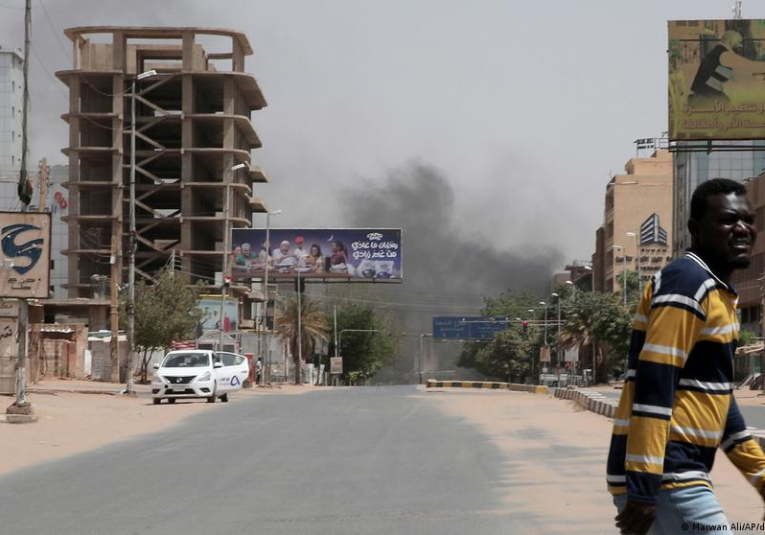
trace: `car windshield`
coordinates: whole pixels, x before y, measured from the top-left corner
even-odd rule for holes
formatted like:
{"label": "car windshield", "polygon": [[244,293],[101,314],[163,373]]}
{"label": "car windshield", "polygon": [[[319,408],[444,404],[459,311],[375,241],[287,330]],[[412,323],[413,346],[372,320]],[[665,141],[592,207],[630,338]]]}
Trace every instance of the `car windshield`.
{"label": "car windshield", "polygon": [[176,354],[172,354],[167,356],[163,364],[163,367],[174,368],[187,368],[204,367],[209,366],[209,355],[196,353],[178,353]]}

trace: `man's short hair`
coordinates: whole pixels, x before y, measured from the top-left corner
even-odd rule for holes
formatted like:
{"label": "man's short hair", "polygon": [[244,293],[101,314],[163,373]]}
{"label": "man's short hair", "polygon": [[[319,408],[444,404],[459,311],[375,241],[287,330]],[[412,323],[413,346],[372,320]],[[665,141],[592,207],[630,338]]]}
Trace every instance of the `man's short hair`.
{"label": "man's short hair", "polygon": [[746,196],[746,187],[741,183],[733,180],[722,178],[715,178],[703,183],[696,188],[691,199],[691,207],[690,218],[697,221],[701,219],[707,211],[708,207],[707,199],[712,196],[720,194],[726,195],[734,192],[738,196]]}

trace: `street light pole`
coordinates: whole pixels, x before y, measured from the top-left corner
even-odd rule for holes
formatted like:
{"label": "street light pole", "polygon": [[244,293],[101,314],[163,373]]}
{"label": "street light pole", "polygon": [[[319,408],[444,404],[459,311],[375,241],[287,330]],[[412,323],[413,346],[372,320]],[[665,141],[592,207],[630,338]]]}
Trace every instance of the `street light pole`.
{"label": "street light pole", "polygon": [[617,245],[612,245],[612,250],[621,250],[623,257],[623,278],[622,282],[623,290],[623,302],[625,309],[627,306],[627,283],[626,285],[627,277],[627,268],[626,251],[623,246]]}
{"label": "street light pole", "polygon": [[[265,307],[263,316],[264,320],[262,333],[263,337],[261,348],[266,347],[265,351],[264,373],[261,374],[261,385],[265,384],[270,381],[271,364],[270,341],[267,331],[268,327],[268,315],[270,296],[268,284],[270,260],[270,217],[282,214],[282,209],[267,212],[266,217],[266,227],[264,281],[263,286]],[[260,354],[264,353],[262,348]]]}
{"label": "street light pole", "polygon": [[135,342],[135,265],[137,244],[136,217],[135,209],[136,201],[135,181],[136,164],[136,81],[153,76],[158,73],[154,70],[150,70],[142,73],[133,78],[131,84],[131,147],[129,193],[129,230],[128,295],[127,311],[128,321],[126,334],[129,354],[125,393],[132,395],[135,391],[133,373],[135,362],[134,346]]}
{"label": "street light pole", "polygon": [[638,276],[638,292],[640,296],[642,293],[642,280],[640,262],[640,238],[638,233],[634,232],[626,232],[626,235],[635,238],[636,254],[636,269]]}
{"label": "street light pole", "polygon": [[561,320],[560,299],[560,295],[554,291],[551,295],[556,298],[557,310],[556,338],[556,366],[560,366],[560,332]]}

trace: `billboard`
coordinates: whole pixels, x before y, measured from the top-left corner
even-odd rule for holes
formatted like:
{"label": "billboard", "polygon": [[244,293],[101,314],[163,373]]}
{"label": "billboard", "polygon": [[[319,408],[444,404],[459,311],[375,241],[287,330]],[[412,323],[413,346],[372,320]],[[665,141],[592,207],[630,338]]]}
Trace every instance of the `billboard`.
{"label": "billboard", "polygon": [[0,212],[0,297],[29,298],[47,299],[49,297],[50,275],[51,217],[48,213],[14,212]]}
{"label": "billboard", "polygon": [[230,261],[232,277],[239,280],[262,279],[265,274],[265,267],[268,262],[270,280],[303,278],[312,279],[337,279],[353,281],[401,281],[402,274],[401,229],[270,229],[270,248],[266,242],[266,229],[232,229],[232,248]]}
{"label": "billboard", "polygon": [[508,318],[504,317],[454,316],[441,316],[433,318],[433,337],[440,339],[489,339],[493,338],[496,332],[503,331],[508,328]]}
{"label": "billboard", "polygon": [[765,20],[687,20],[683,21],[669,21],[669,43],[668,52],[669,74],[669,139],[674,141],[687,140],[706,140],[765,139]]}
{"label": "billboard", "polygon": [[221,320],[221,295],[201,295],[197,302],[198,308],[204,313],[197,328],[197,337],[201,336],[205,332],[211,330],[222,330],[225,332],[236,331],[239,326],[239,304],[237,299],[227,297],[223,304],[222,323]]}

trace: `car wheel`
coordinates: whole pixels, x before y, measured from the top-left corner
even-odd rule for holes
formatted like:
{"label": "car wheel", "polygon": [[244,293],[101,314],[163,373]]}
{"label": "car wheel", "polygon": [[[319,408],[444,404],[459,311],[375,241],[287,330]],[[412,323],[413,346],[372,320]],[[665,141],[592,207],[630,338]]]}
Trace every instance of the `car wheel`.
{"label": "car wheel", "polygon": [[157,397],[153,398],[153,404],[155,405],[159,405],[161,402],[161,398],[155,398]]}
{"label": "car wheel", "polygon": [[224,403],[229,401],[227,392],[226,394],[223,394],[220,398],[221,402],[225,402]]}
{"label": "car wheel", "polygon": [[169,404],[173,404],[177,401],[176,400],[175,398],[168,398],[168,400],[167,400]]}
{"label": "car wheel", "polygon": [[216,399],[216,395],[215,393],[217,389],[217,383],[215,383],[213,389],[213,393],[211,396],[207,397],[207,402],[210,403],[214,403]]}

